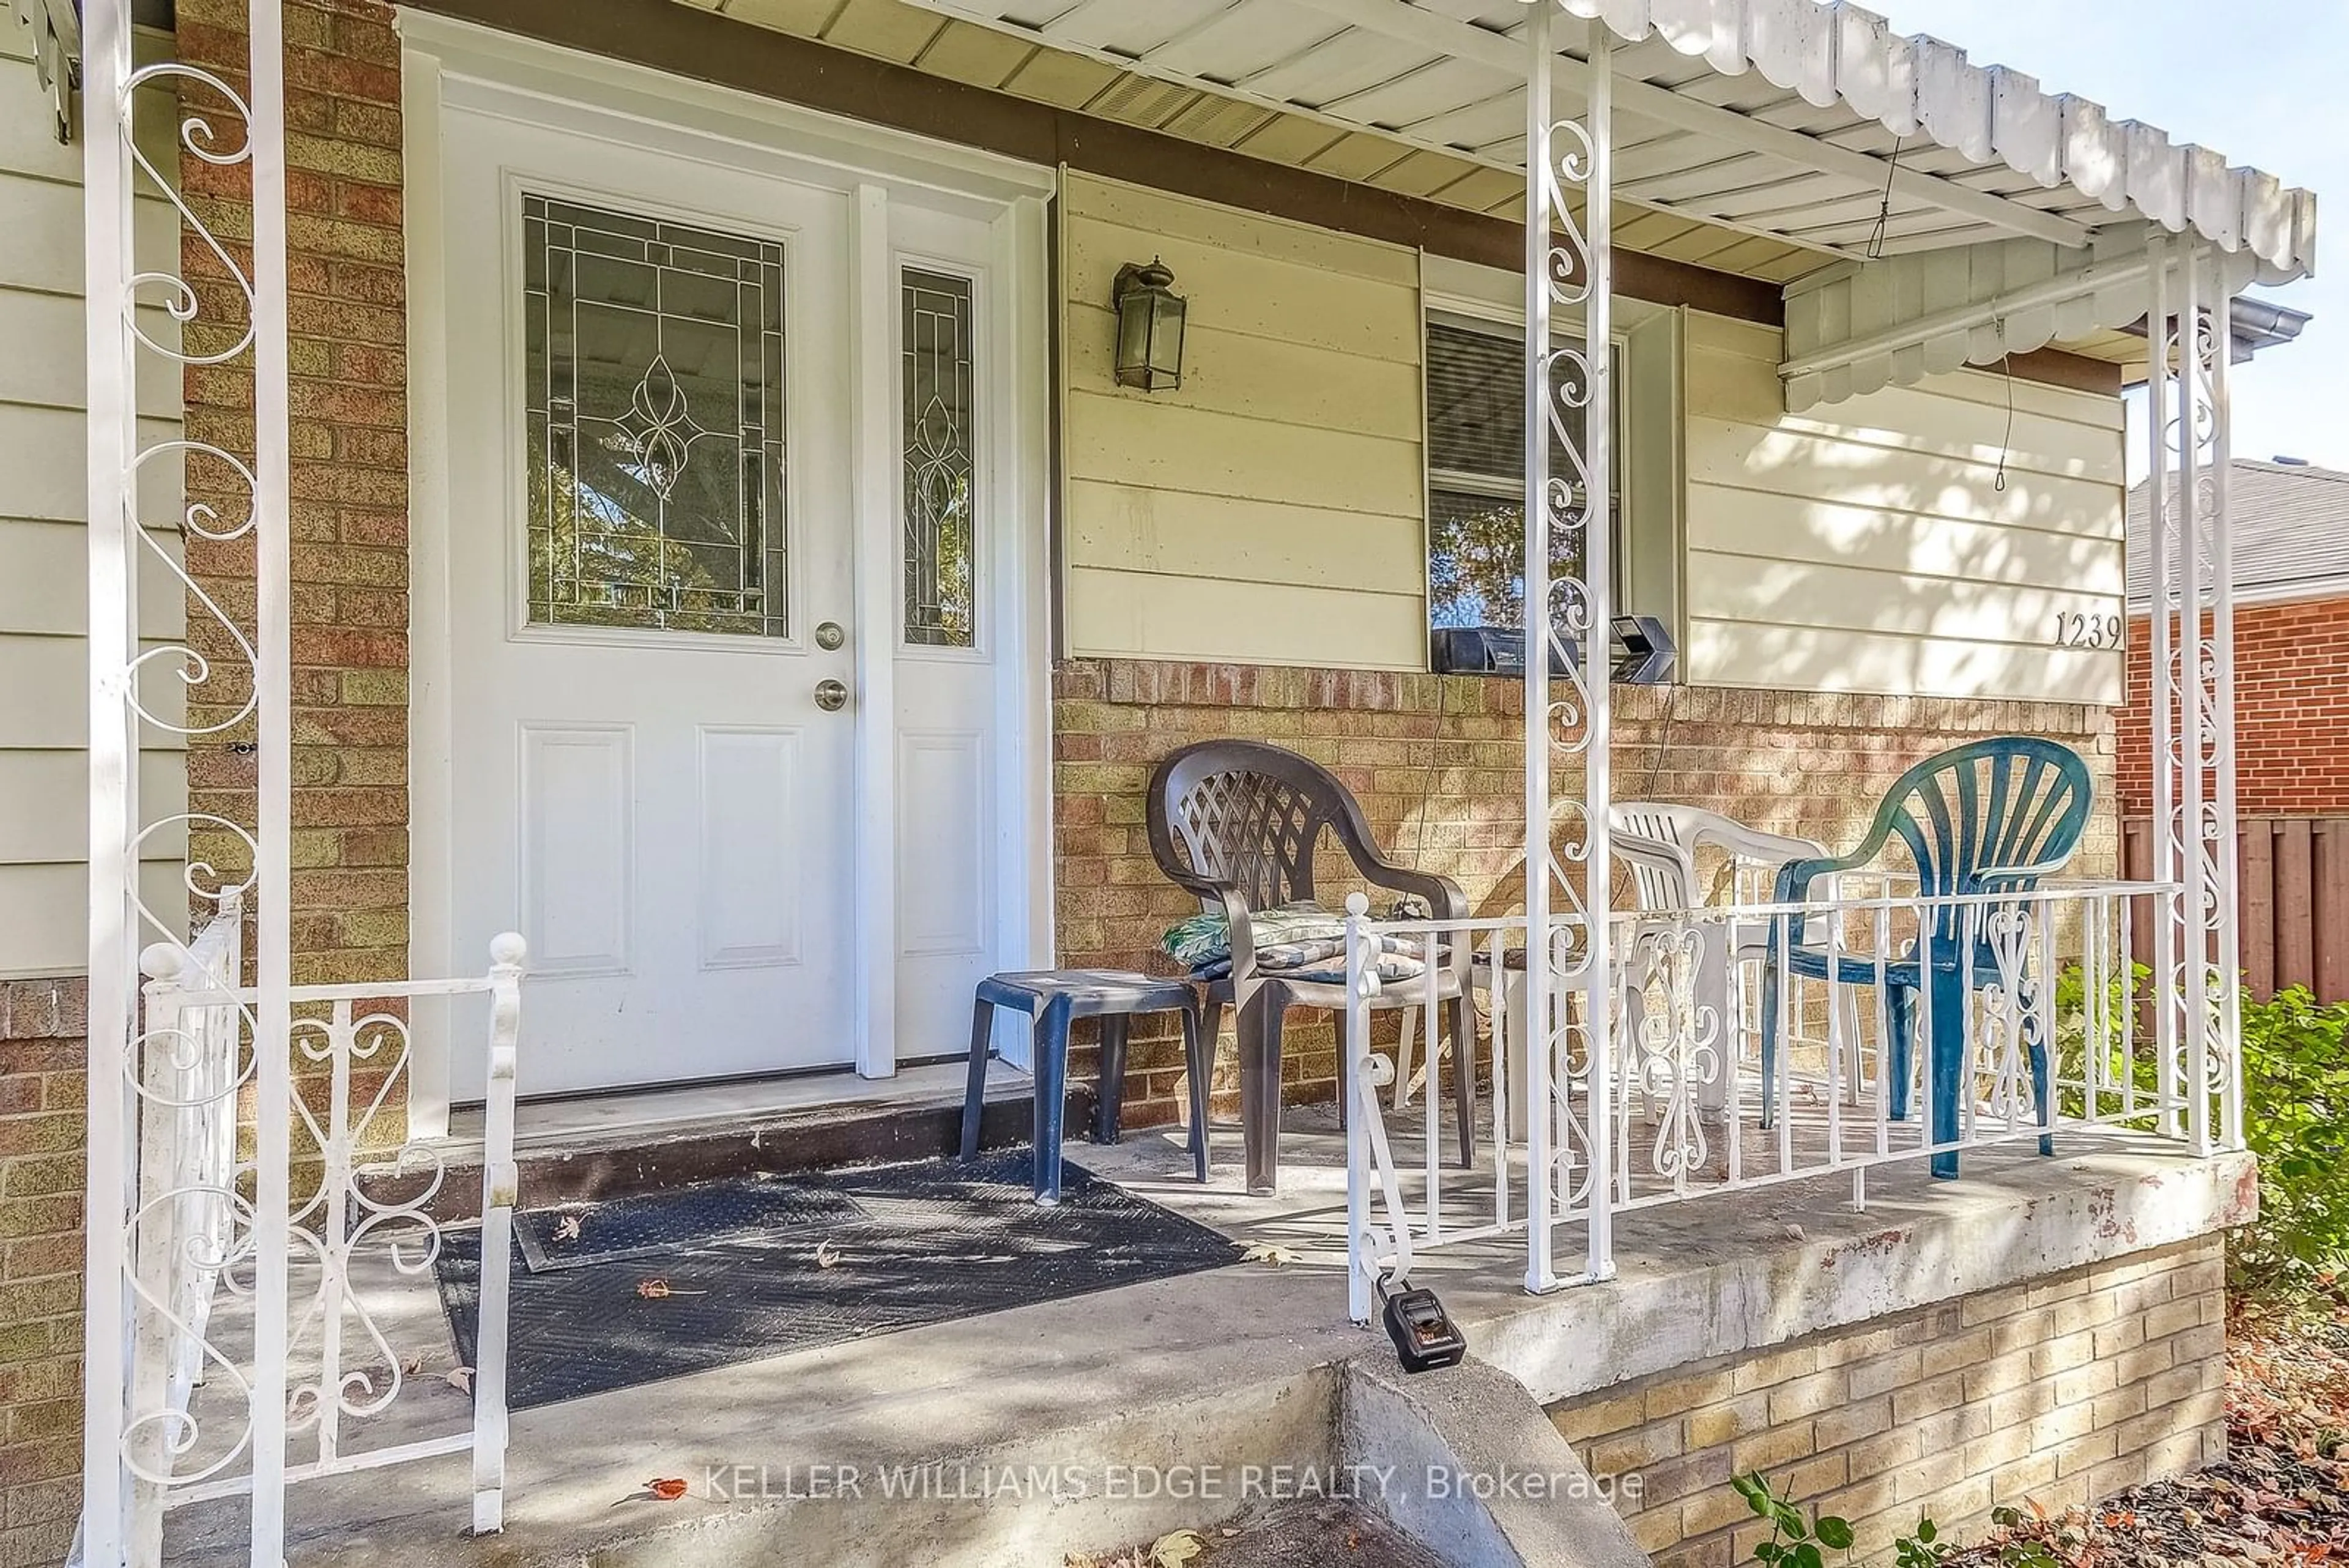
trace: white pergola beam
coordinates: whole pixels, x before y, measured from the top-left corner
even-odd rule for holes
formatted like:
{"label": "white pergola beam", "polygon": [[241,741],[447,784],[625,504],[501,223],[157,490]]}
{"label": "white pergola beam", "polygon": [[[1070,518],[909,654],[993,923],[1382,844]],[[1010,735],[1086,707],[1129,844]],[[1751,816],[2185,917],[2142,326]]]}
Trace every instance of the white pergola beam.
{"label": "white pergola beam", "polygon": [[1779,366],[1780,377],[1789,379],[1861,358],[1920,345],[1934,338],[1968,331],[2008,317],[2079,296],[2140,283],[2149,275],[2148,262],[2139,255],[2056,275],[2042,283],[1993,298],[1971,302],[1905,321],[1864,337],[1841,341],[1821,350],[1790,358]]}
{"label": "white pergola beam", "polygon": [[[1943,178],[1894,166],[1890,161],[1630,78],[1618,77],[1612,85],[1618,111],[1728,142],[1744,150],[1772,153],[1799,165],[1881,188],[1889,173],[1894,192],[2020,235],[2046,240],[2071,249],[2086,246],[2092,231],[2080,223]],[[1408,0],[1294,0],[1299,4],[1384,36],[1516,75],[1523,72],[1523,47],[1513,37],[1423,8]],[[1555,79],[1572,83],[1587,95],[1591,76],[1587,62],[1561,54]]]}

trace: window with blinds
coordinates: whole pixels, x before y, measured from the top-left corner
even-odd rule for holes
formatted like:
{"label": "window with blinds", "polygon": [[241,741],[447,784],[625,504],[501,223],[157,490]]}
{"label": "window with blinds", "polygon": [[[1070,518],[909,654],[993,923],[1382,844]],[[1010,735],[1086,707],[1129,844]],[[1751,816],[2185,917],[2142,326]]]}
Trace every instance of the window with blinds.
{"label": "window with blinds", "polygon": [[[1429,324],[1426,360],[1430,620],[1432,628],[1524,627],[1524,350],[1522,335],[1504,328],[1435,321]],[[1553,575],[1583,576],[1581,551],[1561,530],[1555,530],[1550,552]],[[1609,514],[1619,583],[1621,439],[1610,473]],[[1617,410],[1622,409],[1621,354],[1614,354]],[[1552,454],[1552,472],[1568,473],[1562,445]]]}

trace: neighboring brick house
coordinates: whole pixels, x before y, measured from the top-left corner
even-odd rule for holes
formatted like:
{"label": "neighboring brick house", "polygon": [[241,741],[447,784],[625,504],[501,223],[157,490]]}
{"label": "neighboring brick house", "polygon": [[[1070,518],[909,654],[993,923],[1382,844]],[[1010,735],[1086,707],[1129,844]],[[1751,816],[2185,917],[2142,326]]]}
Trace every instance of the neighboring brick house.
{"label": "neighboring brick house", "polygon": [[[2233,545],[2238,810],[2247,817],[2349,816],[2349,472],[2281,459],[2235,461],[2230,475]],[[2130,492],[2128,524],[2128,704],[2118,716],[2120,802],[2125,814],[2137,818],[2151,811],[2149,753],[2151,643],[2147,602],[2151,534],[2147,516],[2148,487],[2141,483]]]}

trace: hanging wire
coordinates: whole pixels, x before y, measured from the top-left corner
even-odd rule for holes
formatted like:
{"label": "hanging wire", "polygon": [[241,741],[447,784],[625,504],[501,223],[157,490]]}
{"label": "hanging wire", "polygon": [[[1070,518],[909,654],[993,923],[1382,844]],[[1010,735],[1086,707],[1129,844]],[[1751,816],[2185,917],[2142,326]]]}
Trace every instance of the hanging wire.
{"label": "hanging wire", "polygon": [[1905,141],[1905,137],[1897,137],[1887,165],[1887,175],[1879,212],[1866,244],[1865,254],[1868,260],[1881,259],[1888,232],[1892,195],[1899,158]]}
{"label": "hanging wire", "polygon": [[2003,493],[2007,486],[2006,468],[2010,454],[2014,421],[2014,400],[2011,349],[2007,349],[2004,343],[2005,325],[2002,319],[1996,324],[2001,336],[2002,350],[2001,364],[2004,381],[2005,401],[2005,425],[1994,483],[1994,491]]}

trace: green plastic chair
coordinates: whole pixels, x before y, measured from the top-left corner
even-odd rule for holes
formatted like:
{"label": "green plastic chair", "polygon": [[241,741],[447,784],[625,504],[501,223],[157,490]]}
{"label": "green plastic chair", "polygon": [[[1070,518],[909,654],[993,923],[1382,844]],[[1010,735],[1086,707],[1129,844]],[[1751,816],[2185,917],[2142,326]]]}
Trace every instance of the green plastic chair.
{"label": "green plastic chair", "polygon": [[[1922,897],[1932,898],[2031,890],[2070,860],[2093,805],[2093,782],[2085,761],[2065,746],[2039,738],[2011,736],[1980,741],[1935,756],[1908,770],[1888,793],[1860,847],[1847,856],[1790,861],[1779,871],[1775,896],[1780,904],[1806,902],[1818,877],[1872,867],[1897,835],[1913,859]],[[1964,1068],[1966,991],[1995,985],[2002,972],[1974,916],[1972,954],[1966,953],[1968,909],[1942,903],[1907,953],[1884,961],[1829,950],[1809,934],[1811,914],[1779,916],[1764,975],[1763,1000],[1763,1125],[1772,1125],[1783,950],[1785,972],[1842,985],[1886,985],[1893,1117],[1908,1116],[1916,995],[1926,992],[1931,1008],[1930,1138],[1935,1145],[1956,1142]],[[2048,1051],[2033,1018],[2024,1021],[2044,1155],[2053,1155],[2053,1105]],[[1958,1153],[1948,1147],[1931,1156],[1932,1173],[1942,1179],[1958,1176]]]}

